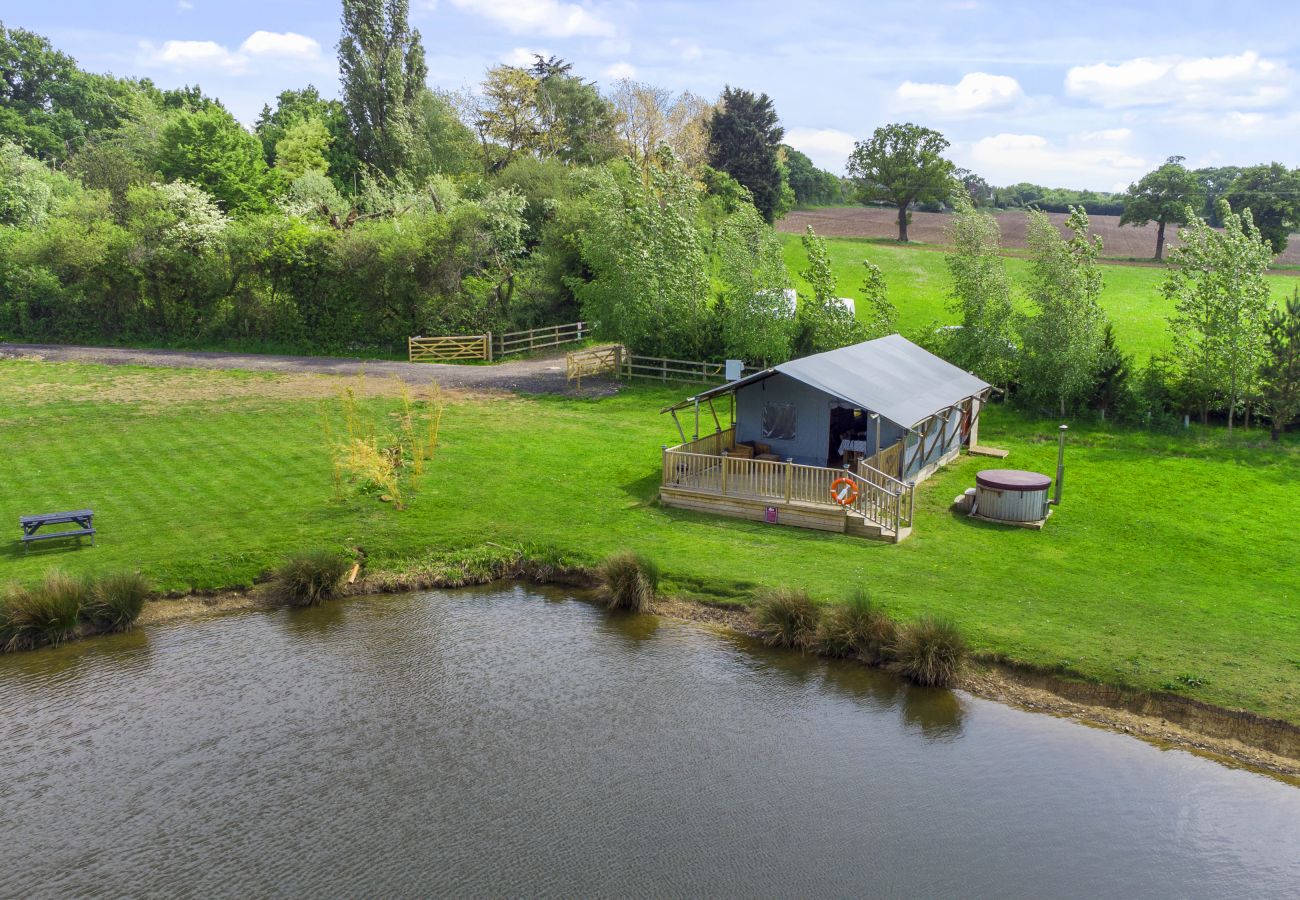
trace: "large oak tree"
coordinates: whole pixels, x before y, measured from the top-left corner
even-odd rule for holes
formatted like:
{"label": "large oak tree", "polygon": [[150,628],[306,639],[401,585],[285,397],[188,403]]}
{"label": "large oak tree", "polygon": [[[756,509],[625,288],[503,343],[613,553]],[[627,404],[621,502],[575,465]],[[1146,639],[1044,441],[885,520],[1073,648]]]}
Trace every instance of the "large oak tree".
{"label": "large oak tree", "polygon": [[1125,206],[1119,225],[1144,225],[1154,220],[1158,226],[1154,260],[1162,261],[1166,238],[1166,226],[1171,223],[1186,224],[1191,207],[1196,208],[1202,202],[1203,192],[1200,180],[1182,165],[1183,156],[1170,156],[1165,163],[1128,187],[1125,197]]}
{"label": "large oak tree", "polygon": [[876,129],[870,140],[857,142],[848,162],[848,175],[858,181],[860,201],[866,203],[884,200],[895,206],[898,212],[899,242],[906,242],[908,238],[909,207],[916,203],[943,200],[952,194],[954,165],[942,155],[950,143],[940,132],[910,123],[887,125]]}

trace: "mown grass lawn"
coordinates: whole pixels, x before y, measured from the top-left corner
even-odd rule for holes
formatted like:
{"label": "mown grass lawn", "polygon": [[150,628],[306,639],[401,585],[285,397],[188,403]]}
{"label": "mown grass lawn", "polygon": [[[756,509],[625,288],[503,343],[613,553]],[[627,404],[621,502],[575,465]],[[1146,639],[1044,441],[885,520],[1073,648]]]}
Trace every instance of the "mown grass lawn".
{"label": "mown grass lawn", "polygon": [[[1220,431],[1164,436],[1081,425],[1071,434],[1064,504],[1042,532],[977,524],[949,513],[948,504],[990,462],[966,457],[921,487],[914,536],[899,546],[669,510],[656,505],[660,444],[676,440],[671,421],[656,410],[688,390],[639,387],[603,400],[499,397],[461,398],[446,410],[440,448],[418,494],[404,512],[365,497],[335,500],[321,417],[338,382],[286,376],[0,361],[0,518],[12,531],[0,558],[4,578],[35,579],[49,566],[85,573],[139,566],[163,589],[214,588],[247,583],[289,551],[321,547],[363,547],[372,565],[393,566],[435,548],[457,549],[491,543],[548,545],[587,562],[624,547],[646,552],[662,564],[669,590],[723,600],[744,600],[755,585],[803,586],[827,601],[864,586],[903,618],[929,611],[953,616],[978,649],[1092,678],[1156,689],[1166,684],[1208,701],[1300,721],[1300,579],[1294,548],[1300,517],[1300,447],[1294,439],[1275,446],[1259,431],[1230,441]],[[992,407],[982,427],[983,442],[1010,449],[1009,465],[1053,473],[1056,426]],[[15,518],[23,513],[94,507],[100,546],[79,551],[48,547],[23,556]],[[362,403],[376,423],[396,408],[398,400],[380,395]]]}
{"label": "mown grass lawn", "polygon": [[[932,246],[903,247],[876,239],[827,238],[828,250],[839,281],[839,295],[858,299],[863,278],[862,260],[867,259],[880,267],[888,283],[890,299],[898,309],[897,327],[905,336],[938,325],[960,321],[947,308],[950,283],[943,250]],[[1102,306],[1114,325],[1120,346],[1141,362],[1171,346],[1167,321],[1172,310],[1159,291],[1164,272],[1160,267],[1107,264],[1102,265],[1104,284]],[[807,288],[798,274],[807,267],[807,260],[798,235],[781,234],[787,267],[800,292]],[[1276,300],[1289,295],[1298,283],[1294,275],[1275,274],[1268,276]],[[1022,286],[1029,270],[1029,261],[1020,257],[1009,257],[1005,260],[1014,285]],[[1017,294],[1017,302],[1024,306],[1023,295]]]}

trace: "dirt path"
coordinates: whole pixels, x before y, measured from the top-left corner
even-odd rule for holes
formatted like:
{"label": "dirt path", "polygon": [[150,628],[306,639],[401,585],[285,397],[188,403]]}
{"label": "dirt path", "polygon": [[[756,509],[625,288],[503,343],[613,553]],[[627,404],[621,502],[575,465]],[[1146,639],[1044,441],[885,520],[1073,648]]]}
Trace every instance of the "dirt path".
{"label": "dirt path", "polygon": [[[526,359],[479,365],[440,364],[325,357],[289,356],[177,350],[104,348],[77,346],[0,343],[0,358],[19,358],[90,363],[178,368],[233,369],[270,372],[354,376],[364,373],[368,376],[395,377],[414,385],[437,383],[445,387],[472,390],[495,390],[529,394],[578,394],[566,381],[564,351]],[[618,383],[610,378],[584,378],[582,396],[602,395],[616,392]]]}

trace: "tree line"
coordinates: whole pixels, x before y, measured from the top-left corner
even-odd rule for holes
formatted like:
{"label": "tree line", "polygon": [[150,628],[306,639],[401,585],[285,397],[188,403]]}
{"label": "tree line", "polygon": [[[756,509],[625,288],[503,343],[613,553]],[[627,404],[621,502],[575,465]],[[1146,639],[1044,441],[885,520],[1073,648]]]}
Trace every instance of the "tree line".
{"label": "tree line", "polygon": [[[343,0],[339,43],[340,99],[327,99],[313,85],[282,91],[248,130],[199,87],[163,91],[147,80],[88,73],[39,35],[0,24],[0,334],[24,339],[243,345],[322,351],[400,350],[411,334],[480,332],[583,318],[604,323],[608,334],[665,355],[775,357],[791,353],[795,339],[816,343],[818,324],[808,317],[796,327],[786,299],[789,282],[766,225],[796,204],[839,200],[840,181],[788,146],[771,98],[729,85],[715,101],[626,79],[603,90],[562,59],[537,57],[530,66],[493,66],[472,93],[429,88],[422,36],[409,25],[407,0]],[[779,320],[750,322],[745,309],[766,304]],[[664,253],[646,265],[632,255],[657,245]],[[653,315],[635,306],[657,302]],[[672,327],[642,327],[660,319]]]}

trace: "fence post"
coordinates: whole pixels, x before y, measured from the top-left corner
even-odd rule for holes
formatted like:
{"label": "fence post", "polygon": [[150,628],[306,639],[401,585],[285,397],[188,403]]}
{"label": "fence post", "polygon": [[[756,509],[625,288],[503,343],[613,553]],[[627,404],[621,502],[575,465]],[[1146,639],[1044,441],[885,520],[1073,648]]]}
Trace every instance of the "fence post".
{"label": "fence post", "polygon": [[788,504],[791,502],[792,492],[793,458],[787,458],[785,469],[785,503]]}
{"label": "fence post", "polygon": [[727,492],[729,461],[729,457],[727,452],[723,450],[722,455],[721,482],[721,493],[725,496]]}
{"label": "fence post", "polygon": [[615,379],[620,381],[623,363],[623,349],[622,345],[615,345],[613,349],[614,355]]}
{"label": "fence post", "polygon": [[664,357],[661,361],[661,380],[666,383],[667,379],[667,361]]}
{"label": "fence post", "polygon": [[490,362],[493,361],[492,331],[488,331],[484,336],[484,359]]}
{"label": "fence post", "polygon": [[529,332],[529,347],[530,351],[535,350],[535,342],[534,338],[535,334],[535,329],[530,327]]}

